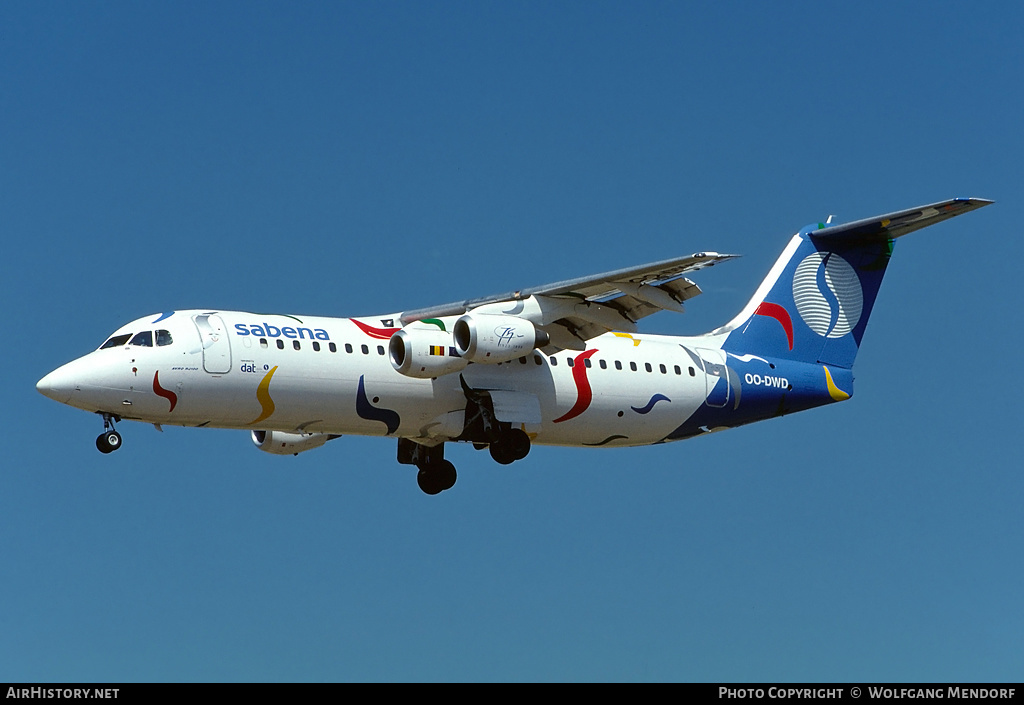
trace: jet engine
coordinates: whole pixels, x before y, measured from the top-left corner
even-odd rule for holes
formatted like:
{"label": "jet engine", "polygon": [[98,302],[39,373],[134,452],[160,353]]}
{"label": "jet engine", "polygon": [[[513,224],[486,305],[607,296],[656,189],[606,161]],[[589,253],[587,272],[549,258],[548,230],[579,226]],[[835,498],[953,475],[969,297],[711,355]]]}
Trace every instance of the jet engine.
{"label": "jet engine", "polygon": [[475,363],[492,363],[505,362],[526,355],[535,349],[549,344],[550,340],[547,333],[535,327],[530,321],[514,316],[483,314],[466,314],[457,320],[453,328],[453,332],[456,351],[465,358]]}
{"label": "jet engine", "polygon": [[464,369],[469,361],[459,356],[452,345],[452,337],[450,333],[438,329],[404,328],[392,336],[389,343],[389,357],[394,369],[404,375],[417,378],[434,378]]}
{"label": "jet engine", "polygon": [[277,431],[252,430],[251,434],[253,442],[259,450],[272,454],[285,455],[294,455],[323,445],[328,441],[341,436],[335,434],[313,433],[292,433]]}

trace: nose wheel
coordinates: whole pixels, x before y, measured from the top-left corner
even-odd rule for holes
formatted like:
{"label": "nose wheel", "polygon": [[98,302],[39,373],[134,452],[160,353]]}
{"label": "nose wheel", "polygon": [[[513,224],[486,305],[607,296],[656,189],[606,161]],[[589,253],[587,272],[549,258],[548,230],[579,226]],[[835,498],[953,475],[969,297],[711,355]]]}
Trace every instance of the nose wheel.
{"label": "nose wheel", "polygon": [[115,418],[114,415],[103,413],[104,427],[104,432],[99,435],[96,440],[96,447],[101,453],[108,454],[120,448],[122,444],[122,436],[114,429],[114,422]]}

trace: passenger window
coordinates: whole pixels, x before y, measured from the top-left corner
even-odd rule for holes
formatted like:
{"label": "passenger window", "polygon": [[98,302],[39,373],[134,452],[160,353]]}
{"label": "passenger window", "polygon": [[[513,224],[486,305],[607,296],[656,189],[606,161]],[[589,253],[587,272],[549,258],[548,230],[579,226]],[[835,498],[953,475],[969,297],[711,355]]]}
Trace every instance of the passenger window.
{"label": "passenger window", "polygon": [[637,366],[635,362],[631,362],[629,363],[631,371],[637,371]]}
{"label": "passenger window", "polygon": [[664,364],[660,364],[659,366],[661,374],[666,374],[667,372],[666,366]]}
{"label": "passenger window", "polygon": [[674,371],[676,375],[681,375],[681,371],[680,366],[676,365],[675,367],[674,365]]}
{"label": "passenger window", "polygon": [[278,349],[284,350],[284,344],[283,340],[279,339],[278,338],[276,342]]}
{"label": "passenger window", "polygon": [[136,334],[129,344],[135,346],[151,347],[153,346],[152,333],[151,331],[146,331]]}
{"label": "passenger window", "polygon": [[367,345],[363,344],[362,346],[361,344],[361,350],[364,355],[365,355],[369,354],[369,350]]}
{"label": "passenger window", "polygon": [[652,372],[652,365],[649,363],[645,363],[645,368],[647,372]]}
{"label": "passenger window", "polygon": [[312,344],[313,350],[319,352],[321,348],[320,343],[315,341]]}
{"label": "passenger window", "polygon": [[167,346],[172,344],[173,340],[170,332],[166,330],[156,330],[156,346]]}
{"label": "passenger window", "polygon": [[[333,353],[337,351],[337,347],[335,343],[330,341],[329,346],[329,351]],[[349,348],[348,352],[351,352],[350,348],[351,347],[347,345],[346,347]]]}
{"label": "passenger window", "polygon": [[353,352],[353,348],[351,344],[346,343],[344,347],[345,347],[346,354],[347,353],[351,353]]}
{"label": "passenger window", "polygon": [[584,364],[586,368],[590,368],[592,367],[592,363],[590,359],[586,358],[584,361]]}
{"label": "passenger window", "polygon": [[105,349],[122,346],[131,338],[131,333],[125,334],[114,336],[107,340],[99,349]]}
{"label": "passenger window", "polygon": [[542,365],[542,360],[540,356],[535,354],[534,358],[535,364],[539,366]]}
{"label": "passenger window", "polygon": [[382,356],[385,354],[384,347],[378,345],[377,347],[377,351],[378,355]]}
{"label": "passenger window", "polygon": [[293,340],[293,348],[296,350],[300,350],[300,342],[297,340]]}
{"label": "passenger window", "polygon": [[268,347],[268,342],[266,338],[261,338],[260,341],[260,345],[263,349]]}
{"label": "passenger window", "polygon": [[695,371],[693,367],[689,367],[689,375],[692,377],[696,376],[695,375]]}
{"label": "passenger window", "polygon": [[570,368],[574,366],[574,362],[573,358],[570,357],[566,359],[567,364]]}
{"label": "passenger window", "polygon": [[557,366],[557,358],[553,357],[550,358],[550,363],[552,367]]}
{"label": "passenger window", "polygon": [[607,369],[607,364],[605,360],[601,359],[600,361],[599,359],[599,365],[601,369]]}
{"label": "passenger window", "polygon": [[616,360],[614,363],[616,371],[617,370],[622,370],[622,366],[621,361]]}

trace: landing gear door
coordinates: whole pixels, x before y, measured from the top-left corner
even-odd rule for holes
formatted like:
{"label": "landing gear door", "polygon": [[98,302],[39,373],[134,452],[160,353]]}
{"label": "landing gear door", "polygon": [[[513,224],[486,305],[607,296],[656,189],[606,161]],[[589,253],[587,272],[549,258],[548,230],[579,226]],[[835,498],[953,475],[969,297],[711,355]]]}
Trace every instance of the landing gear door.
{"label": "landing gear door", "polygon": [[721,350],[704,349],[696,348],[697,352],[703,363],[707,388],[706,405],[713,407],[723,407],[727,405],[731,396],[730,381],[726,363],[726,354]]}
{"label": "landing gear door", "polygon": [[535,395],[524,392],[497,390],[488,390],[493,404],[495,418],[500,421],[509,422],[513,424],[526,424],[537,425],[541,423],[541,409],[539,401]]}
{"label": "landing gear door", "polygon": [[212,374],[227,374],[231,368],[231,356],[230,345],[225,325],[221,318],[214,314],[201,314],[194,317],[194,321],[199,333],[203,350],[203,362],[205,371]]}

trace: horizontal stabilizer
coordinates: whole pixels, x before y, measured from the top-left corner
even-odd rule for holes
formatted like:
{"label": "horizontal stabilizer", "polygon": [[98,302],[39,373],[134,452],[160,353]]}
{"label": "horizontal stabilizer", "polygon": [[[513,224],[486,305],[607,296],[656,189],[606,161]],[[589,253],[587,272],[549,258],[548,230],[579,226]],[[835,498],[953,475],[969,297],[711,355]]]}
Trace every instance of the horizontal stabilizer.
{"label": "horizontal stabilizer", "polygon": [[819,230],[813,230],[808,233],[816,239],[868,241],[894,239],[914,231],[991,204],[994,201],[978,198],[954,199],[834,226],[819,226]]}

